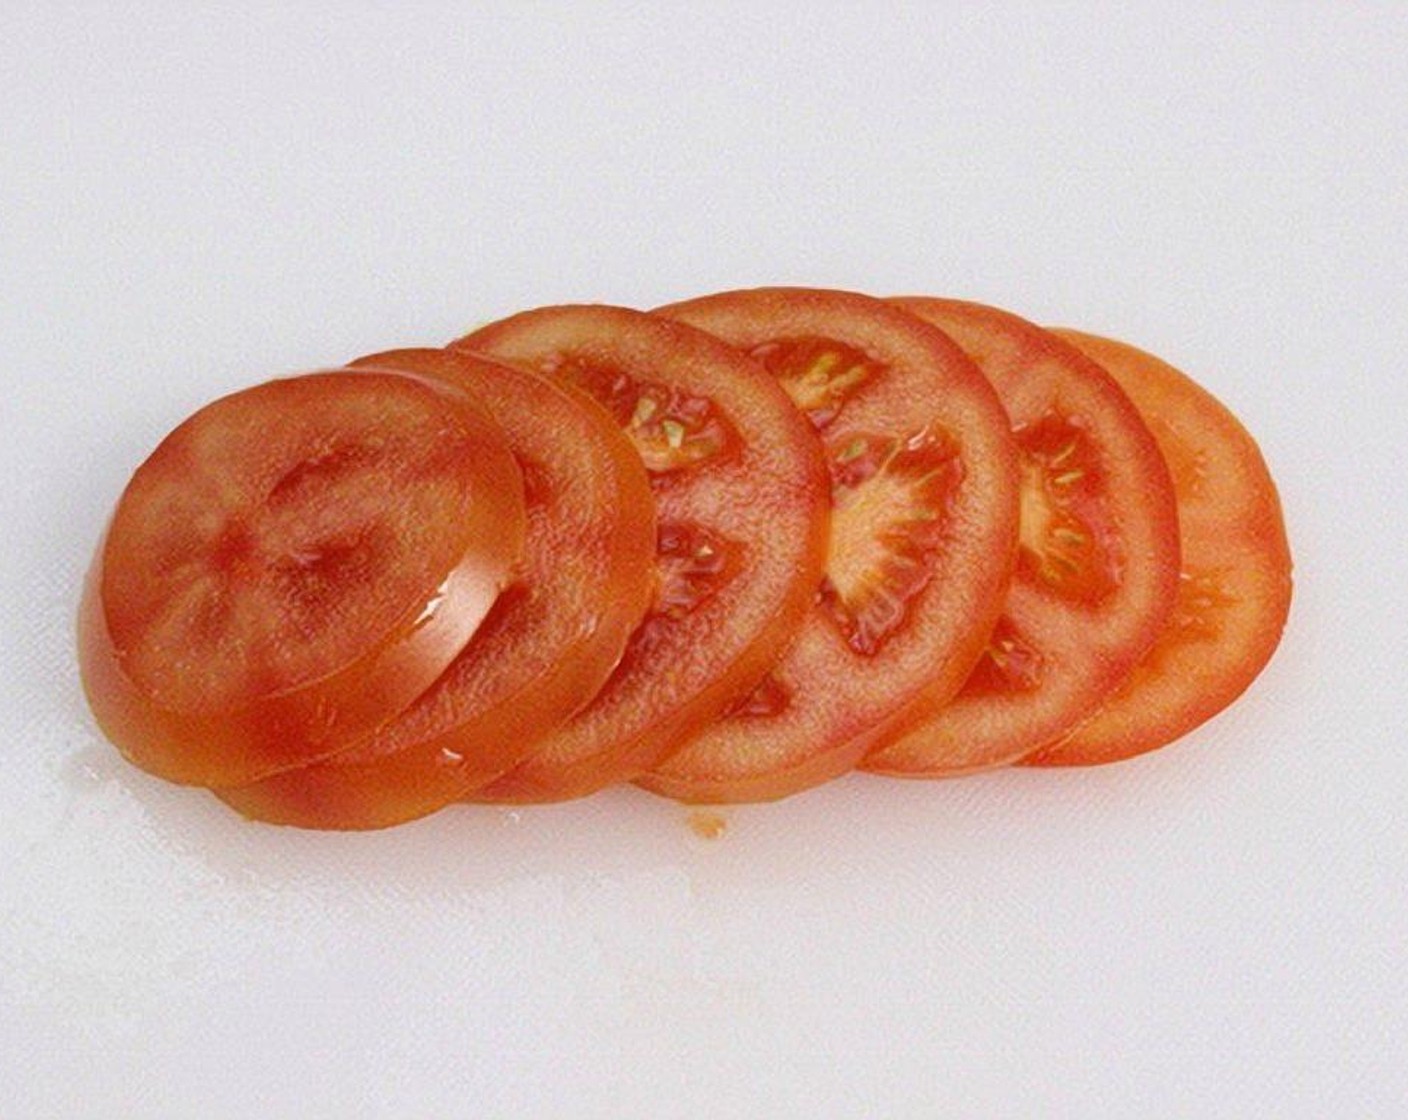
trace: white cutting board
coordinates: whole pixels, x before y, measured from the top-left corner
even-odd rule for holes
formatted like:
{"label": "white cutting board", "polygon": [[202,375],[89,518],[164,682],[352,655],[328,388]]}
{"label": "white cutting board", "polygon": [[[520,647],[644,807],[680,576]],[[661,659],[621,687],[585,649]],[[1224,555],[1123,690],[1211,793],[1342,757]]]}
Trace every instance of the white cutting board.
{"label": "white cutting board", "polygon": [[[0,10],[0,574],[0,1110],[8,1117],[1085,1117],[1408,1115],[1408,742],[1405,713],[1408,384],[1408,7],[1390,4],[1100,5],[398,5],[6,4]],[[642,306],[765,281],[961,295],[1130,340],[1179,363],[1224,399],[1259,438],[1280,483],[1297,562],[1298,592],[1283,649],[1241,704],[1173,750],[1096,772],[1006,772],[942,785],[851,778],[783,804],[729,809],[721,838],[697,837],[685,810],[628,789],[553,809],[461,809],[381,835],[317,835],[242,824],[206,794],[167,787],[124,766],[97,735],[77,692],[71,622],[88,553],[128,474],[164,433],[200,403],[249,382],[391,346],[442,342],[485,320],[534,304],[590,299]]]}

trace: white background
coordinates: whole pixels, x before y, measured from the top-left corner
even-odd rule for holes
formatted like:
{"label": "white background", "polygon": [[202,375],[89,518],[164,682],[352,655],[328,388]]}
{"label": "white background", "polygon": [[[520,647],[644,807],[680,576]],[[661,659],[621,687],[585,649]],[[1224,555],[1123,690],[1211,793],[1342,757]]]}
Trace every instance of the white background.
{"label": "white background", "polygon": [[[575,1117],[1400,1117],[1408,1114],[1408,736],[1404,736],[1408,368],[1408,8],[1402,4],[528,5],[15,5],[0,3],[0,626],[0,1107],[7,1118],[568,1116]],[[1092,773],[1006,772],[939,786],[851,778],[783,804],[729,810],[724,838],[697,839],[683,809],[627,789],[568,807],[458,810],[383,835],[315,835],[241,824],[205,794],[167,787],[124,766],[96,735],[77,690],[71,622],[86,557],[128,474],[164,432],[200,403],[249,382],[395,345],[438,343],[514,308],[576,299],[644,305],[765,281],[961,295],[1124,338],[1167,356],[1222,396],[1258,436],[1280,483],[1297,562],[1298,594],[1282,651],[1241,704],[1173,750]]]}

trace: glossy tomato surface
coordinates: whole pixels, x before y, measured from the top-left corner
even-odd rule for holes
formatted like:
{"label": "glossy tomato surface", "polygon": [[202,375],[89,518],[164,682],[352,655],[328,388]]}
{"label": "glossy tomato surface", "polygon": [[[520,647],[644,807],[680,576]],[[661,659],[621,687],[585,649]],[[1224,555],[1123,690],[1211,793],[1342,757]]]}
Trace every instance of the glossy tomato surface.
{"label": "glossy tomato surface", "polygon": [[446,350],[406,350],[368,356],[353,366],[415,373],[445,382],[470,394],[495,417],[524,476],[527,517],[526,545],[510,585],[469,643],[425,694],[365,743],[332,758],[221,794],[222,799],[253,818],[319,828],[380,828],[434,811],[503,774],[593,697],[614,669],[654,594],[656,537],[653,500],[641,458],[610,415],[586,395],[513,367]]}
{"label": "glossy tomato surface", "polygon": [[87,696],[101,727],[132,762],[168,780],[214,786],[242,784],[333,754],[393,717],[429,686],[462,648],[494,603],[521,549],[525,523],[521,475],[497,427],[461,393],[437,383],[395,374],[333,371],[265,383],[209,404],[174,430],[136,471],[119,502],[89,575],[79,623],[80,662]]}
{"label": "glossy tomato surface", "polygon": [[1172,610],[1177,590],[1178,542],[1172,483],[1155,441],[1135,408],[1110,375],[1068,343],[1005,311],[960,301],[910,297],[894,303],[945,331],[970,355],[996,389],[1011,420],[1021,459],[1021,525],[1017,567],[1007,599],[983,657],[957,697],[939,714],[866,759],[865,768],[901,776],[942,776],[1005,765],[1057,740],[1090,715],[1152,645]]}
{"label": "glossy tomato surface", "polygon": [[699,330],[640,312],[601,306],[568,306],[528,311],[482,329],[453,344],[578,387],[606,406],[635,445],[650,476],[655,503],[658,589],[647,618],[631,638],[621,664],[594,700],[508,774],[476,795],[484,801],[527,801],[574,798],[635,776],[681,745],[750,692],[791,639],[812,603],[824,561],[829,507],[827,472],[816,437],[776,382],[751,360]]}
{"label": "glossy tomato surface", "polygon": [[866,750],[940,707],[959,689],[985,648],[1011,572],[1017,533],[1017,456],[1009,425],[993,389],[959,348],[934,326],[873,298],[850,293],[799,289],[760,289],[725,293],[663,308],[658,313],[709,331],[762,363],[813,425],[825,449],[833,506],[827,566],[810,613],[796,641],[750,700],[639,780],[648,789],[689,802],[768,800],[796,792],[851,769]]}
{"label": "glossy tomato surface", "polygon": [[1031,765],[1085,765],[1116,761],[1164,746],[1206,721],[1237,698],[1265,666],[1280,641],[1291,600],[1291,558],[1275,484],[1255,442],[1238,420],[1206,390],[1160,359],[1123,343],[1063,329],[1055,333],[1096,361],[1117,380],[1142,413],[1172,471],[1183,550],[1177,605],[1156,643],[1099,711],[1062,741],[1022,760]]}

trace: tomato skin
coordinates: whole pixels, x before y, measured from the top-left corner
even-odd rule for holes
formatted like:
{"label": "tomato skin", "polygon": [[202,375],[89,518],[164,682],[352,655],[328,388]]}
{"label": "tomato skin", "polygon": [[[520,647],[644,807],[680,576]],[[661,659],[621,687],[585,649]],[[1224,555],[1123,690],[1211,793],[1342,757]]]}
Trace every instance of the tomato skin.
{"label": "tomato skin", "polygon": [[1064,739],[1022,760],[1021,765],[1046,766],[1096,765],[1126,759],[1167,745],[1213,717],[1241,695],[1266,665],[1279,643],[1290,609],[1292,561],[1275,484],[1254,439],[1228,409],[1184,374],[1155,357],[1126,344],[1062,328],[1054,332],[1109,370],[1143,414],[1173,472],[1183,549],[1179,604],[1157,642],[1102,708]]}
{"label": "tomato skin", "polygon": [[[893,302],[948,332],[995,384],[1014,426],[1024,457],[1022,556],[987,656],[951,703],[937,715],[866,757],[861,768],[897,777],[946,777],[1006,765],[1065,736],[1112,692],[1154,642],[1173,608],[1177,590],[1179,545],[1172,482],[1156,443],[1128,397],[1105,371],[1066,342],[1005,311],[963,301],[906,296]],[[1065,584],[1032,539],[1049,522],[1065,532],[1067,517],[1079,537],[1094,543],[1094,554],[1079,559],[1105,568],[1093,578],[1077,570]],[[1052,508],[1052,486],[1067,479],[1065,455],[1082,455],[1071,505]],[[1053,431],[1069,440],[1066,448],[1051,439]]]}
{"label": "tomato skin", "polygon": [[353,363],[353,368],[384,369],[435,378],[464,390],[495,415],[527,480],[528,534],[514,582],[446,672],[407,709],[362,744],[323,761],[240,788],[220,791],[221,799],[249,817],[310,828],[377,829],[429,814],[504,774],[596,694],[616,665],[655,592],[655,506],[640,458],[608,413],[585,395],[512,367],[445,350],[405,350],[372,355]]}
{"label": "tomato skin", "polygon": [[[660,530],[661,597],[629,644],[618,670],[589,705],[506,775],[472,797],[480,802],[521,803],[574,799],[633,777],[685,743],[747,695],[780,655],[810,608],[825,558],[829,483],[818,443],[783,391],[755,363],[701,331],[638,311],[596,305],[540,308],[489,325],[451,345],[583,386],[612,408],[655,463],[651,476]],[[665,445],[655,439],[655,413],[661,408],[682,410]],[[692,573],[690,559],[708,549],[711,560]],[[679,452],[678,462],[670,462],[669,446]]]}
{"label": "tomato skin", "polygon": [[[521,547],[524,525],[522,479],[496,427],[464,395],[434,383],[408,377],[328,371],[270,382],[214,401],[174,430],[132,477],[99,546],[87,578],[78,621],[79,662],[84,688],[98,725],[132,763],[169,781],[213,787],[241,784],[336,753],[409,704],[449,663],[490,610]],[[432,417],[449,441],[443,455],[458,454],[475,464],[475,486],[460,488],[457,507],[471,524],[496,527],[493,534],[478,540],[465,528],[435,539],[433,574],[423,585],[395,587],[394,617],[373,642],[299,680],[267,668],[252,690],[215,681],[216,699],[201,703],[196,691],[187,688],[180,703],[162,701],[139,676],[129,597],[118,589],[139,585],[152,558],[142,553],[155,528],[143,525],[142,493],[175,491],[189,478],[191,489],[246,484],[266,451],[257,438],[246,438],[249,459],[227,464],[202,457],[201,439],[233,410],[266,418],[269,445],[328,430],[319,413],[322,400],[362,402],[371,411],[379,395]],[[193,654],[179,641],[174,648],[144,652],[168,666]],[[427,453],[424,470],[445,473],[440,449]],[[207,543],[204,562],[214,571],[224,564]],[[321,523],[327,514],[313,511],[307,520]],[[179,661],[166,673],[179,681]]]}
{"label": "tomato skin", "polygon": [[[645,789],[692,804],[772,800],[802,791],[851,769],[866,752],[942,706],[960,687],[984,649],[1010,576],[1017,534],[1017,460],[1006,417],[991,387],[952,341],[935,327],[870,297],[848,292],[779,288],[719,293],[656,311],[709,331],[745,351],[770,355],[831,453],[834,501],[832,550],[823,591],[796,640],[769,675],[774,695],[750,711],[731,714],[637,780]],[[876,441],[903,454],[932,438],[937,453],[926,468],[939,487],[910,520],[903,511],[904,489],[867,504],[865,487],[884,480],[873,462],[851,478]],[[853,581],[857,540],[867,542],[869,556],[884,555],[868,571],[883,571],[879,625],[865,619],[865,609],[837,610],[849,583],[858,593],[843,605],[865,603],[872,576]],[[938,534],[917,542],[911,535],[919,514]],[[900,520],[886,528],[872,522],[895,510],[900,501]]]}

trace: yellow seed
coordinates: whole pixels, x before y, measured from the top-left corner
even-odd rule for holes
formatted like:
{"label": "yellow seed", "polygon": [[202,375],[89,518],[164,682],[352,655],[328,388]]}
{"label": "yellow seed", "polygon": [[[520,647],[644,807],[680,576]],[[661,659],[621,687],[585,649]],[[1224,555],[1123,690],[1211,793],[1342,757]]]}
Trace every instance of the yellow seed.
{"label": "yellow seed", "polygon": [[845,463],[851,461],[861,456],[866,451],[866,442],[862,439],[855,439],[842,450],[838,457],[838,462]]}
{"label": "yellow seed", "polygon": [[857,365],[849,368],[843,373],[832,380],[830,388],[833,394],[838,394],[857,385],[866,378],[866,370],[864,366]]}
{"label": "yellow seed", "polygon": [[823,384],[829,380],[831,371],[840,362],[840,354],[833,352],[828,352],[819,357],[809,366],[804,375],[804,380],[810,383]]}
{"label": "yellow seed", "polygon": [[1049,460],[1049,465],[1054,467],[1059,466],[1072,456],[1076,449],[1076,444],[1074,440],[1067,444]]}

